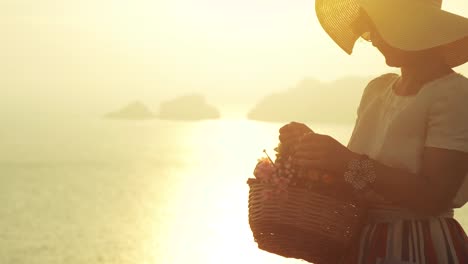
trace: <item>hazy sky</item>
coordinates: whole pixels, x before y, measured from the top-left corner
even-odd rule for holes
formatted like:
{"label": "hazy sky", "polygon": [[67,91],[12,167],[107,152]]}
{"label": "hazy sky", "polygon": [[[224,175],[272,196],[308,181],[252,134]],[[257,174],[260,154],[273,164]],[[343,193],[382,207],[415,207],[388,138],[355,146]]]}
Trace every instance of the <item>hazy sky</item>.
{"label": "hazy sky", "polygon": [[[0,47],[0,89],[6,91],[6,103],[19,105],[44,100],[47,104],[68,105],[70,97],[79,100],[86,98],[91,104],[111,98],[155,100],[189,91],[211,91],[210,94],[236,94],[236,90],[255,89],[255,95],[285,88],[306,77],[328,80],[350,75],[374,76],[392,70],[386,67],[382,56],[370,45],[362,41],[358,43],[353,56],[348,56],[324,33],[315,16],[314,0],[0,0],[0,33],[2,40]],[[468,0],[447,0],[443,8],[464,16],[468,16]],[[464,65],[459,70],[468,74],[468,66]]]}

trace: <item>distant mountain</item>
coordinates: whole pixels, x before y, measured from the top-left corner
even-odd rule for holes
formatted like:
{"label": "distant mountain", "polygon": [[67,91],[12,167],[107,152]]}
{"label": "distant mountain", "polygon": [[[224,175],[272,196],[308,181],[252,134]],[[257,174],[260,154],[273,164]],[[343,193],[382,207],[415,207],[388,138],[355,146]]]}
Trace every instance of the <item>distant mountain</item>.
{"label": "distant mountain", "polygon": [[208,104],[203,96],[198,94],[191,94],[178,97],[174,99],[162,102],[160,106],[158,117],[162,119],[175,120],[196,120],[215,119],[219,119],[221,115],[218,109],[213,106]]}
{"label": "distant mountain", "polygon": [[143,103],[139,101],[136,101],[129,104],[117,111],[106,114],[105,117],[111,119],[134,120],[145,120],[152,119],[156,118],[156,114],[155,116]]}
{"label": "distant mountain", "polygon": [[354,122],[358,105],[363,91],[370,79],[364,78],[345,78],[336,81],[325,83],[312,79],[306,79],[297,84],[297,85],[282,92],[269,95],[265,97],[248,112],[247,117],[252,120],[272,122],[287,122],[291,121],[310,122],[318,122],[345,123]]}

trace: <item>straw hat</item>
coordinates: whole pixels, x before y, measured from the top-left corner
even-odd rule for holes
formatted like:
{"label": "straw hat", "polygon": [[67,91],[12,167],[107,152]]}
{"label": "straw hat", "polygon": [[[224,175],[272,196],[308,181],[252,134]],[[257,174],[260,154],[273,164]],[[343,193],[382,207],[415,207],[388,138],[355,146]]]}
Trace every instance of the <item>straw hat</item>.
{"label": "straw hat", "polygon": [[407,51],[416,51],[430,49],[438,49],[448,66],[455,67],[468,61],[468,19],[458,15],[441,10],[441,0],[316,0],[316,14],[323,28],[336,43],[347,53],[351,54],[356,40],[361,37],[368,39],[369,26],[365,22],[365,17],[370,18],[381,36],[390,46]]}

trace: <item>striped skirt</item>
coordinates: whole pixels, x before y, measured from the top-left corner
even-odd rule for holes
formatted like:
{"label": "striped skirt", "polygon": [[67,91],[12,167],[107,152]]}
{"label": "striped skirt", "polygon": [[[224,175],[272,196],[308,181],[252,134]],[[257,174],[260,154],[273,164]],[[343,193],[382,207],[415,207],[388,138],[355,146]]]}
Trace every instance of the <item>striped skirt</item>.
{"label": "striped skirt", "polygon": [[392,219],[383,219],[375,218],[363,228],[360,239],[344,262],[346,264],[454,264],[468,264],[468,239],[463,229],[457,221],[451,217],[446,217],[442,216],[440,217],[414,219],[401,217]]}

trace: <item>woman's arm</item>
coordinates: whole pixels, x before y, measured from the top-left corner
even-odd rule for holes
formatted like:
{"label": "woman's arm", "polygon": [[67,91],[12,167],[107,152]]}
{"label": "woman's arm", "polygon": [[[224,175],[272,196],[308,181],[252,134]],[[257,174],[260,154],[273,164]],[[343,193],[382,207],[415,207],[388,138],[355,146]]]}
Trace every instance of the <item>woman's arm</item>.
{"label": "woman's arm", "polygon": [[416,174],[410,173],[404,170],[390,167],[382,164],[378,162],[374,162],[374,167],[376,174],[376,179],[372,188],[386,199],[399,205],[419,211],[423,213],[433,215],[453,207],[452,202],[468,171],[468,153],[443,149],[426,147],[424,151],[423,156],[420,173]]}
{"label": "woman's arm", "polygon": [[[387,200],[401,206],[432,215],[452,207],[452,201],[463,181],[468,171],[468,153],[443,149],[426,147],[424,151],[420,173],[416,175],[405,170],[387,166],[374,160],[374,168],[376,175],[376,181],[370,186]],[[332,172],[339,180],[343,180],[343,176],[350,161],[354,159],[359,159],[361,155],[354,153],[329,136],[312,133],[308,133],[297,146],[294,158],[299,166],[326,170]]]}

